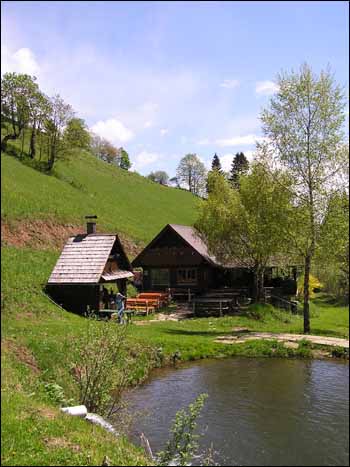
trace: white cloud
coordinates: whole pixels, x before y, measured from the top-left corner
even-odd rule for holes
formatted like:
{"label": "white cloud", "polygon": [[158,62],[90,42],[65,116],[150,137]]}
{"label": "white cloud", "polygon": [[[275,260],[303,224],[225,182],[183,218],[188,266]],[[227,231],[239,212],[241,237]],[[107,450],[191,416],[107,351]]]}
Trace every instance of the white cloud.
{"label": "white cloud", "polygon": [[169,131],[167,128],[162,128],[160,131],[160,132],[162,136],[166,135]]}
{"label": "white cloud", "polygon": [[205,138],[196,142],[198,143],[196,144],[201,145],[207,145],[211,144],[209,139],[208,138]]}
{"label": "white cloud", "polygon": [[258,135],[251,134],[250,135],[242,136],[235,137],[226,139],[220,139],[216,140],[216,144],[220,146],[221,147],[236,146],[253,145],[257,142],[262,142],[266,140],[266,138],[257,136]]}
{"label": "white cloud", "polygon": [[144,128],[149,128],[153,126],[153,122],[151,121],[146,121],[144,124]]}
{"label": "white cloud", "polygon": [[37,75],[40,71],[40,67],[33,52],[28,48],[22,48],[18,49],[15,53],[10,53],[7,47],[2,47],[1,52],[1,68],[3,72],[14,72],[23,73],[31,75]]}
{"label": "white cloud", "polygon": [[279,88],[277,84],[271,81],[267,80],[265,81],[260,81],[256,83],[256,87],[255,90],[257,94],[266,95],[270,95],[275,93],[278,92]]}
{"label": "white cloud", "polygon": [[238,87],[240,83],[239,80],[231,79],[225,79],[221,84],[220,82],[220,87],[222,87],[232,89]]}
{"label": "white cloud", "polygon": [[94,125],[92,126],[91,130],[95,133],[101,137],[105,138],[111,142],[115,144],[125,143],[130,140],[134,137],[134,133],[124,125],[121,121],[114,119],[108,119],[104,121],[99,121]]}
{"label": "white cloud", "polygon": [[134,168],[135,170],[139,170],[143,168],[148,165],[152,164],[160,159],[161,159],[162,156],[158,153],[149,152],[144,150],[137,154],[134,161]]}

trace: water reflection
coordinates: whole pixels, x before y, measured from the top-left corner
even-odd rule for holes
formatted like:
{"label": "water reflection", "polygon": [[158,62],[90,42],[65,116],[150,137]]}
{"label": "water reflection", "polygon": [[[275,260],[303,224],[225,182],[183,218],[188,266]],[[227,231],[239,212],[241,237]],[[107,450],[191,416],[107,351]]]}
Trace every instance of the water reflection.
{"label": "water reflection", "polygon": [[202,443],[212,444],[221,454],[220,465],[295,465],[348,465],[349,387],[349,364],[329,361],[309,361],[274,359],[250,359],[239,358],[231,360],[208,361],[183,367],[177,370],[162,370],[148,383],[128,396],[134,411],[147,409],[148,415],[138,416],[132,432],[136,439],[139,432],[144,432],[149,439],[154,450],[164,448],[171,422],[178,410],[192,402],[199,393],[205,392],[209,394],[199,425],[201,430],[205,432]]}

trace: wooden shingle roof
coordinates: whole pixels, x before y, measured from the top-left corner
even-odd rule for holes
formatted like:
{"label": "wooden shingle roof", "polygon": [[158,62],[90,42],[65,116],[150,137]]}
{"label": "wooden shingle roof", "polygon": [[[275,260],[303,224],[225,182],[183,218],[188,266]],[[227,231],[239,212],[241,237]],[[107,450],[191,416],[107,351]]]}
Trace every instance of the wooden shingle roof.
{"label": "wooden shingle roof", "polygon": [[70,284],[78,283],[83,284],[94,283],[98,283],[100,279],[112,248],[116,239],[116,235],[100,234],[92,234],[88,235],[84,234],[69,238],[54,268],[48,281],[48,284]]}

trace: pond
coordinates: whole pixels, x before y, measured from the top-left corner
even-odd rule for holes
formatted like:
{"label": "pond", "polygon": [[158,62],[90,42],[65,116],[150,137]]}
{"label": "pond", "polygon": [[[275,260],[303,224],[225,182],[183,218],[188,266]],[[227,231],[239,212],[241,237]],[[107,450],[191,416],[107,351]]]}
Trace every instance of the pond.
{"label": "pond", "polygon": [[187,364],[176,369],[157,370],[149,381],[126,396],[132,413],[137,413],[131,432],[132,438],[138,443],[141,431],[146,435],[154,452],[164,448],[172,421],[177,411],[192,402],[201,392],[209,395],[198,423],[199,431],[204,433],[200,444],[205,447],[213,443],[214,450],[218,452],[216,460],[220,465],[265,466],[329,466],[348,465],[349,457],[349,364],[341,361],[236,358],[232,359],[202,361],[198,363]]}

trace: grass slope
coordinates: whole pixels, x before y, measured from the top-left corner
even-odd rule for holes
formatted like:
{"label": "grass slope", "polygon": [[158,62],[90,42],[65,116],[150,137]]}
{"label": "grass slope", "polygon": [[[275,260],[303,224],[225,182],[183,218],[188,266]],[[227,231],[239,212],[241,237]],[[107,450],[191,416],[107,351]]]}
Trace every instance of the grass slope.
{"label": "grass slope", "polygon": [[53,175],[48,175],[22,163],[15,158],[2,153],[2,207],[1,213],[3,220],[8,221],[19,219],[54,219],[58,222],[67,222],[82,225],[85,214],[97,214],[99,230],[122,233],[136,241],[143,243],[150,241],[167,223],[175,223],[192,225],[195,220],[198,198],[186,191],[159,185],[135,173],[129,172],[98,160],[88,153],[75,151],[68,160],[58,161]]}
{"label": "grass slope", "polygon": [[[123,437],[116,439],[100,428],[59,412],[58,406],[45,390],[45,383],[57,383],[62,387],[66,397],[77,403],[77,388],[70,371],[71,357],[71,342],[84,334],[86,327],[86,319],[61,310],[51,303],[42,291],[60,252],[55,251],[3,246],[2,251],[2,404],[2,465],[101,465],[103,457],[107,455],[114,465],[147,465],[147,461],[140,450]],[[141,242],[149,241],[167,222],[191,224],[195,217],[195,208],[198,200],[186,192],[159,186],[137,175],[112,167],[84,154],[78,154],[71,161],[58,163],[55,176],[45,175],[9,156],[2,155],[2,173],[3,189],[2,217],[9,222],[24,218],[35,220],[56,218],[59,222],[74,222],[81,225],[85,213],[96,213],[99,217],[99,225],[110,231],[119,231]],[[129,330],[130,348],[142,345],[131,379],[137,381],[145,377],[153,364],[148,350],[161,347],[165,356],[169,358],[176,351],[180,350],[183,361],[212,356],[245,355],[287,356],[298,355],[298,351],[283,348],[280,344],[268,342],[252,342],[236,347],[212,342],[217,335],[229,334],[232,326],[245,326],[258,330],[302,332],[302,319],[298,316],[289,317],[266,306],[255,311],[262,317],[258,320],[247,317],[226,317],[218,319],[197,319],[181,322],[165,322],[142,326],[130,325]],[[348,335],[348,310],[344,307],[338,307],[315,301],[312,306],[312,332],[341,337]]]}

